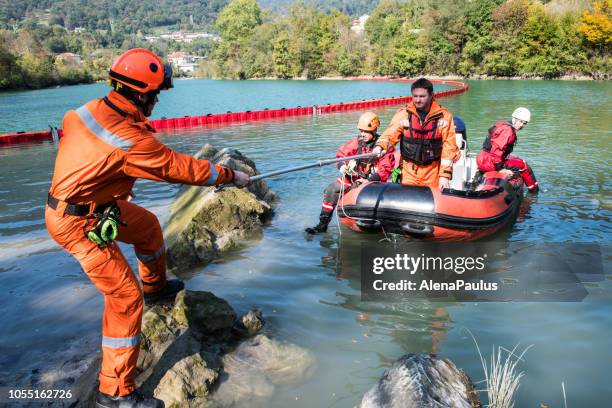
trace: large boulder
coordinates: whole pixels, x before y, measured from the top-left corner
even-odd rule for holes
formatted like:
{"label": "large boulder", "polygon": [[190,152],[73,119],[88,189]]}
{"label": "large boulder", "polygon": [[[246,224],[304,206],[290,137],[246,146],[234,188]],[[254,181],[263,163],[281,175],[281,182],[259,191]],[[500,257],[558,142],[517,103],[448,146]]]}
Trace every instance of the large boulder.
{"label": "large boulder", "polygon": [[480,408],[481,406],[477,392],[469,377],[449,360],[440,358],[435,355],[423,355],[411,353],[400,357],[391,367],[386,370],[379,382],[368,391],[363,397],[360,408],[427,408],[431,407],[468,408]]}
{"label": "large boulder", "polygon": [[[260,236],[264,224],[272,215],[272,205],[276,199],[275,194],[269,190],[265,182],[261,180],[251,184],[245,189],[229,187],[217,192],[215,187],[192,186],[183,188],[172,206],[169,221],[164,230],[167,253],[168,268],[179,277],[186,277],[187,271],[197,266],[205,265],[226,252]],[[257,174],[255,164],[235,149],[223,149],[219,151],[207,144],[195,157],[209,159],[215,163],[245,172],[251,175]]]}
{"label": "large boulder", "polygon": [[152,395],[161,400],[168,406],[200,407],[209,405],[209,397],[217,385],[220,378],[226,375],[222,357],[237,344],[239,349],[242,341],[248,341],[244,331],[240,329],[241,321],[257,311],[252,311],[238,320],[235,310],[226,301],[209,292],[184,290],[177,295],[174,304],[154,306],[146,309],[143,319],[141,349],[138,366],[139,374],[136,380],[139,387],[146,395]]}

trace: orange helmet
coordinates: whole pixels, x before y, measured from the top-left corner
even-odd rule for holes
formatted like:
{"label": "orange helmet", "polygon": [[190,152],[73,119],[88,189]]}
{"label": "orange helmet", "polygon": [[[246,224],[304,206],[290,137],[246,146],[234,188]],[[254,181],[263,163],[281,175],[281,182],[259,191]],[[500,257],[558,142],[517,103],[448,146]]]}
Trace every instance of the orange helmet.
{"label": "orange helmet", "polygon": [[172,67],[168,64],[164,64],[161,58],[154,53],[148,50],[140,48],[135,48],[127,51],[114,60],[109,73],[109,78],[134,90],[141,93],[158,90],[166,90],[173,87],[172,82]]}
{"label": "orange helmet", "polygon": [[380,121],[378,117],[375,113],[371,112],[366,112],[360,116],[358,123],[358,129],[364,131],[373,132],[377,130],[380,125]]}

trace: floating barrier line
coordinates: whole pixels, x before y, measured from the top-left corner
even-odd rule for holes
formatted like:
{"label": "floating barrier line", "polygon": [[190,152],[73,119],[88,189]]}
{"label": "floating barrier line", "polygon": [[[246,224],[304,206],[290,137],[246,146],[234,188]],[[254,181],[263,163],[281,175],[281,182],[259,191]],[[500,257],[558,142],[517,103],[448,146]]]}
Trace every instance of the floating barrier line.
{"label": "floating barrier line", "polygon": [[[162,118],[149,121],[149,124],[157,130],[168,130],[223,125],[240,122],[249,122],[278,119],[296,116],[318,115],[330,113],[382,107],[387,106],[405,104],[412,100],[411,96],[402,96],[389,98],[375,99],[315,106],[260,110],[239,112],[231,112],[216,114],[209,114],[198,116],[188,116],[177,118]],[[55,136],[53,128],[46,131],[22,132],[11,134],[0,134],[0,147],[22,144],[39,143],[45,141],[51,141],[62,137],[62,130],[58,128]],[[455,86],[456,88],[433,93],[436,98],[446,97],[460,94],[468,91],[468,85],[462,82],[449,80],[432,80],[432,83],[439,85]],[[415,80],[402,78],[394,79],[377,77],[369,78],[354,77],[349,80],[360,81],[399,82],[412,82]]]}

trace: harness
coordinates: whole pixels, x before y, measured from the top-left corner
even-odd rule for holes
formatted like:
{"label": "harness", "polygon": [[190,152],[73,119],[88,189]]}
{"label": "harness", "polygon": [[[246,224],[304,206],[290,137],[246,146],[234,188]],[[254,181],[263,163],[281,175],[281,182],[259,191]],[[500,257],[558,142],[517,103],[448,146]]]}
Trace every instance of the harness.
{"label": "harness", "polygon": [[403,126],[403,131],[401,136],[400,147],[401,156],[405,160],[410,161],[417,165],[426,165],[441,159],[443,143],[442,136],[437,132],[438,120],[443,117],[442,112],[433,116],[424,124],[420,124],[420,119],[418,119],[418,128],[415,128],[413,121],[413,113],[408,111],[409,115],[408,119],[401,122]]}
{"label": "harness", "polygon": [[[494,135],[495,130],[499,127],[497,123],[488,129],[488,134],[483,143],[483,148],[486,152],[490,153],[492,146],[492,139]],[[505,146],[502,158],[505,161],[506,157],[512,153],[514,147],[514,143],[510,143]],[[516,130],[512,127],[511,122],[503,122],[510,126],[515,140],[516,140]]]}
{"label": "harness", "polygon": [[64,203],[65,207],[64,214],[82,217],[86,217],[87,221],[83,228],[84,235],[92,242],[103,248],[112,243],[117,238],[119,225],[126,226],[128,225],[120,219],[120,210],[115,201],[99,205],[98,204],[92,212],[90,204],[71,204],[58,199],[48,193],[47,203],[52,210],[56,210],[60,203]]}

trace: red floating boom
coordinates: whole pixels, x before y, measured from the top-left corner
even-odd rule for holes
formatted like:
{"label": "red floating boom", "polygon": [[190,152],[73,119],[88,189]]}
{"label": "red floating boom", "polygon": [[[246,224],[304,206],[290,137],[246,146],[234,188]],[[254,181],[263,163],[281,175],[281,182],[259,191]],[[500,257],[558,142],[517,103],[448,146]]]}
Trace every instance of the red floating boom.
{"label": "red floating boom", "polygon": [[[275,119],[280,119],[293,116],[306,116],[337,112],[375,108],[386,106],[405,104],[411,100],[410,96],[366,100],[344,103],[331,104],[327,105],[276,109],[239,112],[229,112],[222,114],[208,114],[200,116],[186,116],[178,118],[165,118],[152,120],[148,123],[157,130],[180,129],[241,122],[248,122]],[[12,145],[35,143],[53,140],[52,131],[21,132],[12,134],[0,134],[0,148]],[[468,91],[468,85],[462,82],[449,80],[431,80],[433,84],[455,86],[456,88],[435,93],[434,96],[438,98],[460,94]],[[395,79],[372,77],[374,78],[351,78],[349,80],[391,82],[413,82],[413,79],[399,78]],[[58,129],[58,137],[62,137],[62,130]]]}

